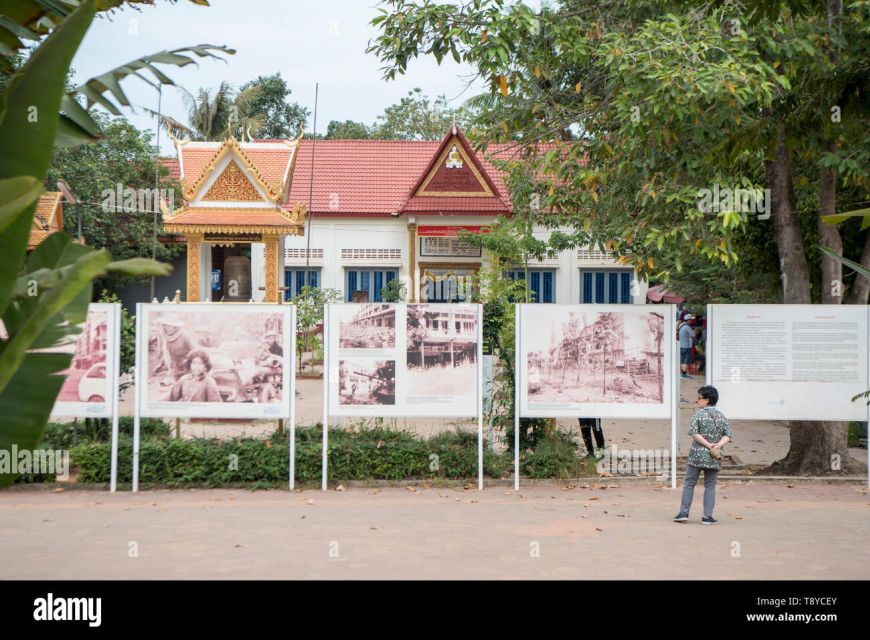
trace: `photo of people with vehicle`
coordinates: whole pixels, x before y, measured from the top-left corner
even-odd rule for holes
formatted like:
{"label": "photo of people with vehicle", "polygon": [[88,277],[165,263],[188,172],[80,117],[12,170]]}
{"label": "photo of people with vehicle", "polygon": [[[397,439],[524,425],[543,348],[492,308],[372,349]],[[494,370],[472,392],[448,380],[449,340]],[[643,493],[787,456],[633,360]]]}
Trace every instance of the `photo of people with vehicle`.
{"label": "photo of people with vehicle", "polygon": [[168,309],[154,305],[143,306],[145,316],[143,326],[147,332],[147,361],[142,364],[146,377],[145,403],[153,408],[168,409],[167,403],[244,404],[280,405],[282,401],[287,373],[284,337],[286,312],[240,306],[198,305]]}

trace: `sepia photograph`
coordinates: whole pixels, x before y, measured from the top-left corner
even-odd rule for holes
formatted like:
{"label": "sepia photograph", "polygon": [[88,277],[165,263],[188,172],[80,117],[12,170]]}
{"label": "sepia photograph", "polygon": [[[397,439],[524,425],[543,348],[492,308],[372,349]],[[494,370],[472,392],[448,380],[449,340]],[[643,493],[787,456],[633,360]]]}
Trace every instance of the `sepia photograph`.
{"label": "sepia photograph", "polygon": [[339,344],[340,348],[373,349],[390,349],[395,347],[396,339],[396,310],[394,305],[386,304],[360,304],[336,307],[341,315]]}
{"label": "sepia photograph", "polygon": [[664,315],[654,312],[609,312],[581,311],[574,307],[547,309],[546,319],[524,334],[527,371],[527,395],[529,403],[565,404],[615,403],[662,404],[664,397]]}
{"label": "sepia photograph", "polygon": [[339,402],[343,405],[395,405],[395,377],[396,369],[395,360],[349,359],[341,359],[338,364]]}
{"label": "sepia photograph", "polygon": [[194,307],[168,310],[154,307],[146,308],[147,352],[144,368],[146,373],[146,400],[148,404],[173,403],[249,403],[277,405],[281,403],[286,374],[284,344],[284,314],[265,310],[252,311],[228,307],[198,305]]}
{"label": "sepia photograph", "polygon": [[477,361],[478,339],[477,312],[475,306],[456,304],[409,304],[407,308],[407,396],[409,403],[418,398],[449,397],[457,400],[466,397],[477,397]]}
{"label": "sepia photograph", "polygon": [[[108,365],[109,361],[108,312],[89,310],[86,321],[82,326],[82,332],[76,336],[77,340],[66,349],[74,351],[70,368],[63,372],[66,377],[56,402],[87,403],[104,403],[110,399],[112,384]],[[64,350],[60,348],[55,351]]]}

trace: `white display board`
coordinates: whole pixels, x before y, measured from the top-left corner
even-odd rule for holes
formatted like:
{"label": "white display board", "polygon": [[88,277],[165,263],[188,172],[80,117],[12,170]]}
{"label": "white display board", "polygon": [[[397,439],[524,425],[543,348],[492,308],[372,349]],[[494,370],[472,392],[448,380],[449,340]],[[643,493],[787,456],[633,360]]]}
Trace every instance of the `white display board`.
{"label": "white display board", "polygon": [[730,419],[862,421],[869,419],[866,400],[851,401],[852,397],[870,388],[868,345],[870,341],[870,306],[848,305],[708,305],[707,382],[717,387],[719,394],[718,406]]}
{"label": "white display board", "polygon": [[292,365],[295,342],[295,306],[230,303],[185,303],[181,304],[137,304],[137,353],[136,399],[139,416],[181,418],[290,418]]}
{"label": "white display board", "polygon": [[330,304],[327,311],[328,416],[431,417],[476,417],[480,410],[479,354],[481,343],[480,306],[472,304],[406,304],[367,303],[363,304]]}
{"label": "white display board", "polygon": [[518,308],[519,326],[517,353],[520,417],[560,418],[596,417],[605,418],[671,418],[673,413],[674,369],[673,351],[675,310],[674,305],[591,305],[520,304]]}
{"label": "white display board", "polygon": [[70,337],[68,343],[46,350],[52,352],[64,352],[73,354],[70,368],[61,373],[66,377],[52,411],[52,417],[106,418],[112,417],[114,410],[114,400],[118,389],[120,334],[120,303],[91,303],[88,308],[87,317],[81,328],[81,333]]}

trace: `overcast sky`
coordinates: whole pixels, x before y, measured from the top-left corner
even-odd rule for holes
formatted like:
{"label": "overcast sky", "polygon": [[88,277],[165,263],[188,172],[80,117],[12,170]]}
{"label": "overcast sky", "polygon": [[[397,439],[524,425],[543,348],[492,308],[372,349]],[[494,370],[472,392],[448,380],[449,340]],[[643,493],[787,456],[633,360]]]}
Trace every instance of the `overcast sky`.
{"label": "overcast sky", "polygon": [[[368,23],[377,13],[375,0],[280,1],[276,0],[210,0],[211,7],[201,7],[184,0],[174,5],[158,0],[156,6],[142,6],[139,11],[128,8],[94,21],[73,63],[77,83],[149,53],[203,43],[229,46],[237,51],[224,62],[209,60],[182,69],[163,66],[164,73],[193,93],[200,87],[216,87],[223,79],[237,87],[250,79],[280,71],[292,91],[291,98],[313,112],[316,82],[320,84],[317,129],[323,134],[330,120],[353,120],[371,124],[384,108],[397,102],[416,86],[432,98],[444,93],[453,106],[484,90],[482,83],[464,91],[472,68],[454,63],[451,57],[439,67],[431,57],[412,61],[407,75],[390,82],[382,81],[378,58],[365,52],[368,42],[378,31]],[[126,80],[122,86],[134,105],[156,109],[157,91],[135,78]],[[171,87],[164,89],[162,112],[186,122],[181,93]],[[155,122],[147,113],[137,108],[137,114],[127,110],[124,115],[139,128],[155,130]],[[160,134],[163,154],[173,151],[165,134]]]}

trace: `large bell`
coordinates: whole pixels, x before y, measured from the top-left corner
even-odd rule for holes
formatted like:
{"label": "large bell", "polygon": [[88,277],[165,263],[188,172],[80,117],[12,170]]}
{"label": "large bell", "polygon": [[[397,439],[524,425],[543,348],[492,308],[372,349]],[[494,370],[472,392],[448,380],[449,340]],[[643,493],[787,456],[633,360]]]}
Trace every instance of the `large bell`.
{"label": "large bell", "polygon": [[243,256],[229,256],[224,261],[223,301],[248,302],[252,297],[252,284],[250,258]]}

